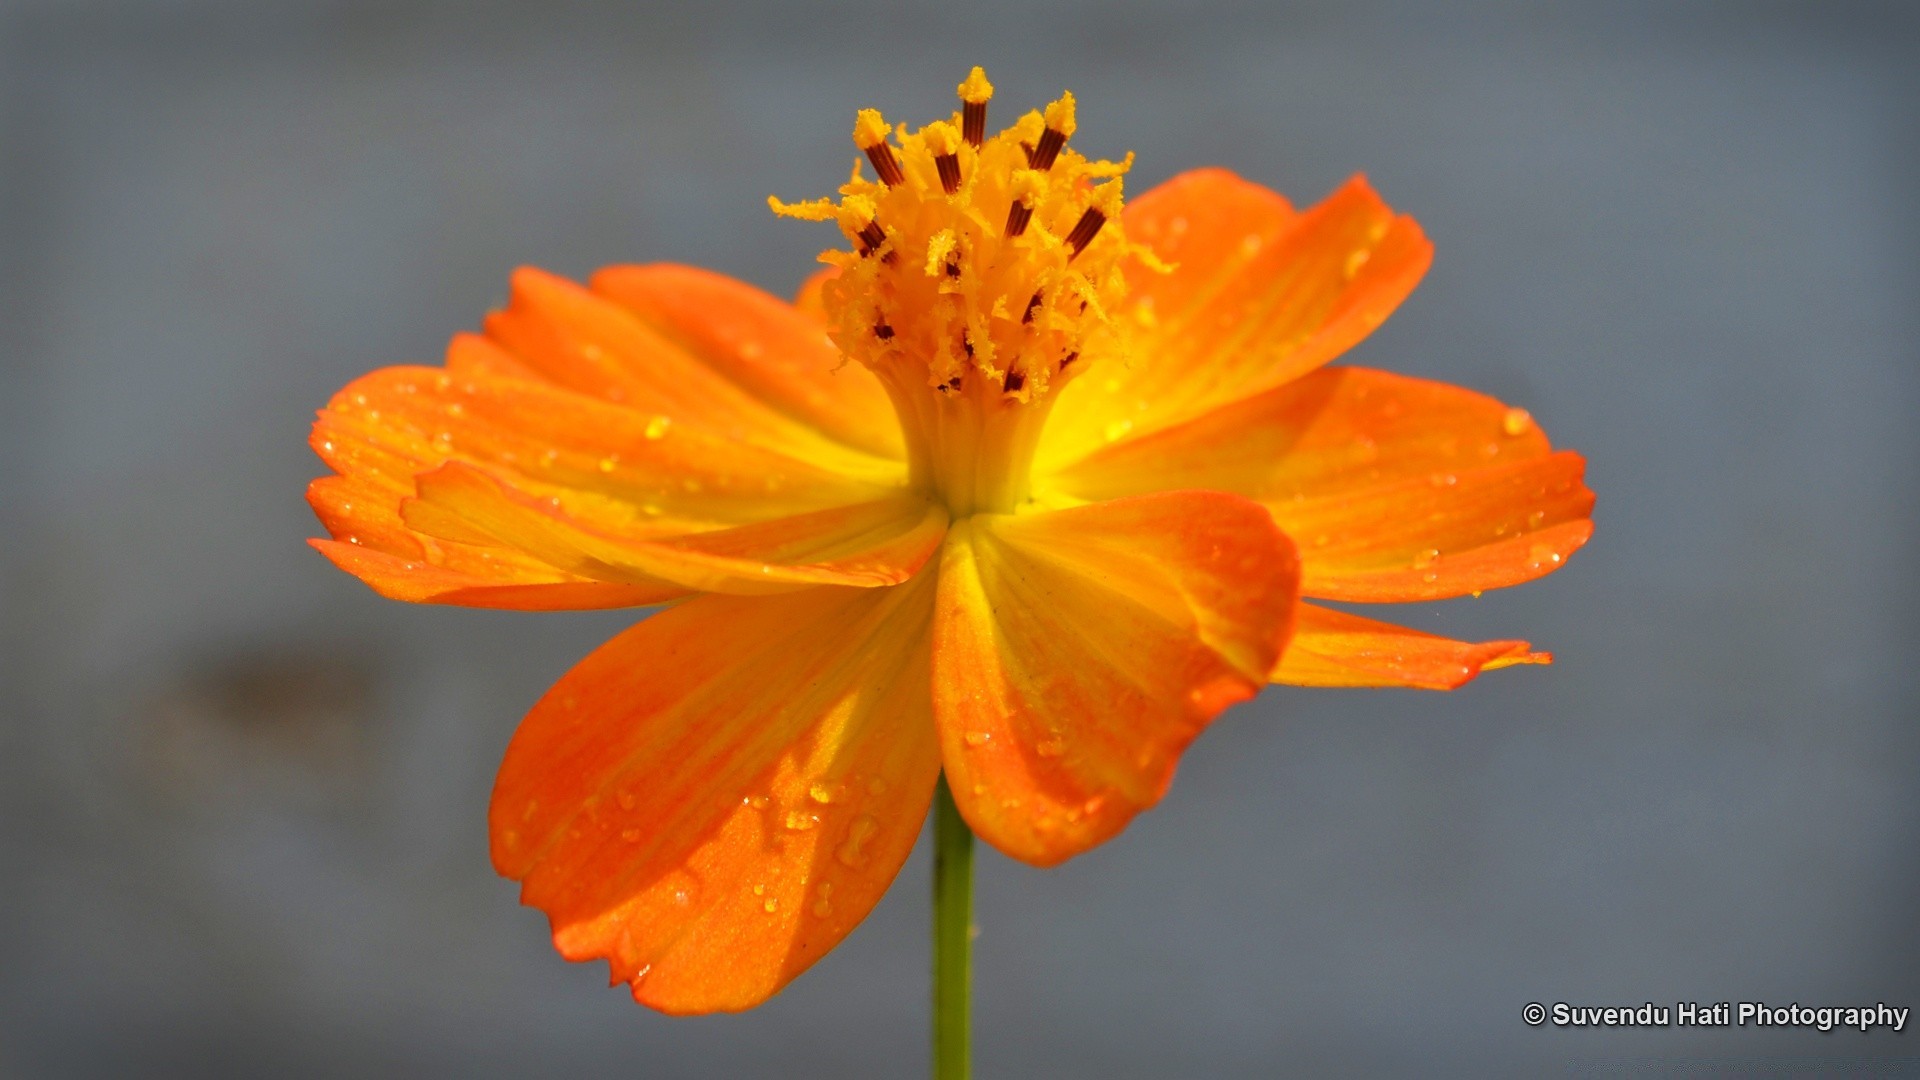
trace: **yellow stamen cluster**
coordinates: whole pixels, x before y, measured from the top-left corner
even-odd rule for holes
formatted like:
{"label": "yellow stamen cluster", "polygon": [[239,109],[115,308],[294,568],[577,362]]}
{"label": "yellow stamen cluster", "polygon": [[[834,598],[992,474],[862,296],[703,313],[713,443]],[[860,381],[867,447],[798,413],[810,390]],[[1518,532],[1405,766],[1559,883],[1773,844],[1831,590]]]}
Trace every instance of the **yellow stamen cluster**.
{"label": "yellow stamen cluster", "polygon": [[[914,132],[888,124],[875,109],[859,112],[852,137],[878,179],[868,179],[859,160],[838,198],[790,204],[769,199],[776,214],[837,223],[852,249],[823,252],[820,260],[841,270],[822,292],[832,337],[845,354],[879,374],[895,401],[920,473],[957,508],[1024,497],[1026,464],[1052,398],[1069,377],[1118,351],[1120,338],[1109,318],[1126,291],[1119,263],[1131,251],[1119,223],[1123,176],[1132,162],[1091,161],[1067,145],[1077,123],[1071,94],[990,137],[984,129],[992,87],[978,67],[958,87],[961,110]],[[962,482],[951,474],[974,469],[958,456],[1010,454],[1005,481]],[[953,489],[978,485],[978,499]],[[967,438],[952,432],[956,424],[973,433]]]}

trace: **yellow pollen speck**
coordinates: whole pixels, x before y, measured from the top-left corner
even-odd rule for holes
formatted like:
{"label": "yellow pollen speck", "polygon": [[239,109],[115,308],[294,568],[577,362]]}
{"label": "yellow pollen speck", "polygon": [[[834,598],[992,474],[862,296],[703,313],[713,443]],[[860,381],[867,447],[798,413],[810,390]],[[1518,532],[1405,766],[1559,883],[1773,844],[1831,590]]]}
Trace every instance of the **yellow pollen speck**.
{"label": "yellow pollen speck", "polygon": [[872,109],[864,109],[859,111],[853,131],[853,141],[862,151],[885,141],[892,129],[891,125],[887,124],[878,110]]}
{"label": "yellow pollen speck", "polygon": [[1045,125],[1048,129],[1060,132],[1070,138],[1076,132],[1077,124],[1075,99],[1071,93],[1067,92],[1059,99],[1047,106],[1044,112]]}
{"label": "yellow pollen speck", "polygon": [[989,101],[994,89],[980,66],[974,66],[968,76],[957,88],[958,95],[963,102],[974,104],[982,104]]}
{"label": "yellow pollen speck", "polygon": [[957,153],[961,142],[960,133],[952,124],[944,121],[937,121],[930,124],[920,133],[930,153],[937,156]]}

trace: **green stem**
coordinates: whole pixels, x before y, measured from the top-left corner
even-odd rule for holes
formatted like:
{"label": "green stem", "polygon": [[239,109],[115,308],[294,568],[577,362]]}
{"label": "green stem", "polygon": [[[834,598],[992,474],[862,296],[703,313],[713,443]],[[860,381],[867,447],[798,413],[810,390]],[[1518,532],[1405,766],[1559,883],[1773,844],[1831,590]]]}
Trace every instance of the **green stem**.
{"label": "green stem", "polygon": [[944,775],[938,780],[934,805],[935,846],[933,888],[933,1012],[932,1039],[934,1080],[966,1080],[970,1072],[969,1028],[971,973],[973,834],[956,808]]}

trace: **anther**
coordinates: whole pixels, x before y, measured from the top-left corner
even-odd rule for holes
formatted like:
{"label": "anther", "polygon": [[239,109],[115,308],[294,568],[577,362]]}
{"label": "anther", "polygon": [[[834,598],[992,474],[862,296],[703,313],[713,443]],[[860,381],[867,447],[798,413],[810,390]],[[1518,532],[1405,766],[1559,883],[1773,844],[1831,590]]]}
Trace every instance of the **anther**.
{"label": "anther", "polygon": [[886,124],[877,110],[863,109],[858,113],[853,135],[856,145],[866,154],[883,183],[890,187],[900,184],[906,178],[890,144],[886,140],[892,126]]}
{"label": "anther", "polygon": [[1041,174],[1031,170],[1016,170],[1012,177],[1012,200],[1004,232],[1007,237],[1017,237],[1023,234],[1029,224],[1034,206],[1045,183]]}
{"label": "anther", "polygon": [[1075,106],[1072,93],[1065,93],[1059,100],[1047,106],[1044,112],[1045,128],[1030,156],[1030,165],[1034,169],[1043,171],[1049,169],[1067,140],[1073,133],[1076,127]]}
{"label": "anther", "polygon": [[1041,305],[1042,295],[1037,289],[1030,299],[1023,314],[1021,321],[1023,325],[1030,324],[1037,309]]}
{"label": "anther", "polygon": [[861,246],[860,255],[869,255],[883,243],[886,239],[884,231],[877,222],[869,220],[857,233]]}
{"label": "anther", "polygon": [[937,122],[927,126],[922,133],[923,140],[934,160],[943,190],[950,195],[958,192],[961,182],[960,164],[958,157],[958,135],[949,123]]}
{"label": "anther", "polygon": [[873,331],[876,337],[883,341],[891,340],[894,336],[894,331],[890,324],[884,321],[880,321],[874,326]]}
{"label": "anther", "polygon": [[1032,207],[1023,203],[1016,201],[1010,205],[1004,232],[1005,236],[1010,238],[1021,236],[1026,229],[1030,221],[1032,213]]}
{"label": "anther", "polygon": [[977,149],[984,144],[987,104],[994,89],[987,80],[981,67],[974,66],[966,79],[958,86],[957,91],[962,103],[962,118],[963,136],[966,142]]}
{"label": "anther", "polygon": [[1079,357],[1079,352],[1075,351],[1067,354],[1059,363],[1059,370],[1063,371]]}
{"label": "anther", "polygon": [[1017,392],[1023,387],[1025,376],[1019,371],[1009,369],[1005,375],[1003,381],[1003,391],[1010,393]]}
{"label": "anther", "polygon": [[1090,207],[1083,214],[1064,241],[1071,250],[1070,259],[1078,254],[1096,237],[1106,222],[1106,216],[1099,209]]}

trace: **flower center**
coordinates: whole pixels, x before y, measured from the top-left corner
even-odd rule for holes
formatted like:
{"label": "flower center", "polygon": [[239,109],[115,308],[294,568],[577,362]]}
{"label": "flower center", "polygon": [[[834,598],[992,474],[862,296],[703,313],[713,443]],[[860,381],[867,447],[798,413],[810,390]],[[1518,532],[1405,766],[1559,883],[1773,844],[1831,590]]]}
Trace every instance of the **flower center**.
{"label": "flower center", "polygon": [[955,515],[1012,509],[1026,498],[1031,459],[1046,417],[1063,385],[1099,359],[1111,363],[1121,341],[1110,319],[1126,290],[1119,262],[1133,251],[1119,227],[1123,177],[1132,162],[1091,161],[1066,145],[1076,126],[1071,93],[990,137],[984,126],[992,87],[977,66],[959,87],[960,111],[913,132],[887,124],[876,110],[861,110],[852,135],[878,179],[866,179],[859,160],[838,198],[789,204],[770,197],[772,209],[783,216],[837,223],[853,250],[828,250],[820,260],[840,270],[821,293],[831,336],[843,353],[875,371],[895,403],[908,444],[913,483],[944,502]]}

